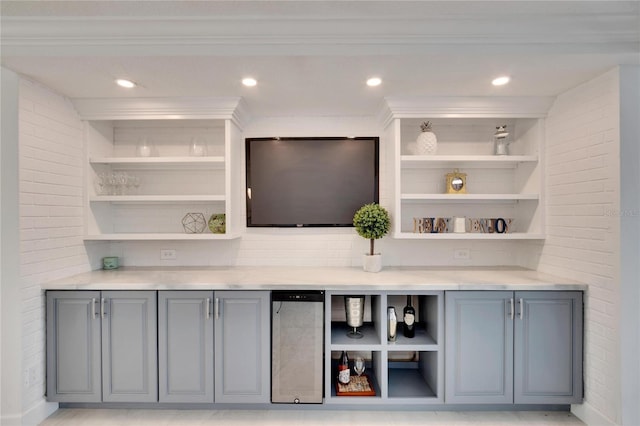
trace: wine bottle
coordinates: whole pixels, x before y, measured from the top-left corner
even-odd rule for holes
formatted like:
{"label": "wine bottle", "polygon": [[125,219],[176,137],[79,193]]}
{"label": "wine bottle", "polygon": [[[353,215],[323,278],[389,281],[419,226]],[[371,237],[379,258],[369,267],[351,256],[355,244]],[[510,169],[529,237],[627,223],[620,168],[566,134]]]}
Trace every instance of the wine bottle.
{"label": "wine bottle", "polygon": [[348,384],[350,380],[350,373],[349,362],[346,351],[342,351],[342,354],[338,366],[338,381],[344,384]]}
{"label": "wine bottle", "polygon": [[412,306],[411,299],[411,295],[407,295],[407,304],[403,310],[403,316],[404,326],[403,333],[405,337],[409,338],[413,338],[415,335],[415,310]]}

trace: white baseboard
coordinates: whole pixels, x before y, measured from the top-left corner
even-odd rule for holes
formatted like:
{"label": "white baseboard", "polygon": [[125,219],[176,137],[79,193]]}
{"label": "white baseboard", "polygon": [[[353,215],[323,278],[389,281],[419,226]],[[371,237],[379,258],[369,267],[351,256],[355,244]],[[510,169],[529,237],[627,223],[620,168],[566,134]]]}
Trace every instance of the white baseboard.
{"label": "white baseboard", "polygon": [[20,424],[23,426],[36,426],[42,422],[59,408],[59,403],[50,403],[43,399],[37,404],[25,412],[23,413],[22,420]]}
{"label": "white baseboard", "polygon": [[21,426],[21,416],[16,415],[12,415],[10,416],[0,416],[0,425],[5,426]]}
{"label": "white baseboard", "polygon": [[589,426],[616,426],[616,423],[608,419],[604,415],[586,402],[582,404],[577,404],[571,405],[571,412],[583,422]]}

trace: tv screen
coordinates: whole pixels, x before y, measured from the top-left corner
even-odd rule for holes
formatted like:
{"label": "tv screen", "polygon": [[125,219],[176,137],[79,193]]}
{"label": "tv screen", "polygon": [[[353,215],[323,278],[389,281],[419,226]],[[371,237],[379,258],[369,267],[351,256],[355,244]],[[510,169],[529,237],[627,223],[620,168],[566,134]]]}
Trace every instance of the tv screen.
{"label": "tv screen", "polygon": [[379,201],[379,137],[322,137],[314,138],[285,137],[281,138],[246,138],[246,202],[248,227],[343,226],[352,226],[353,215],[362,205]]}

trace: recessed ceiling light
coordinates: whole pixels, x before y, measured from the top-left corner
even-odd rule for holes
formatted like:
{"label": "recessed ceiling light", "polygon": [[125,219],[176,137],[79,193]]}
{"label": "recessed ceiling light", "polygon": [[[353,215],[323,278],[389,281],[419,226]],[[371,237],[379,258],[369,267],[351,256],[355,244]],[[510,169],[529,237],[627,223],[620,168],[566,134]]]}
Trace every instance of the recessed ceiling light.
{"label": "recessed ceiling light", "polygon": [[510,77],[508,76],[501,76],[492,80],[492,84],[495,86],[500,86],[505,85],[510,82]]}
{"label": "recessed ceiling light", "polygon": [[379,86],[380,85],[382,81],[380,78],[376,77],[372,77],[367,80],[366,84],[371,87]]}
{"label": "recessed ceiling light", "polygon": [[242,84],[248,87],[252,87],[257,85],[257,80],[253,78],[245,78],[242,80]]}
{"label": "recessed ceiling light", "polygon": [[117,84],[122,87],[127,88],[132,88],[136,86],[137,85],[133,82],[129,80],[123,79],[116,79],[116,84]]}

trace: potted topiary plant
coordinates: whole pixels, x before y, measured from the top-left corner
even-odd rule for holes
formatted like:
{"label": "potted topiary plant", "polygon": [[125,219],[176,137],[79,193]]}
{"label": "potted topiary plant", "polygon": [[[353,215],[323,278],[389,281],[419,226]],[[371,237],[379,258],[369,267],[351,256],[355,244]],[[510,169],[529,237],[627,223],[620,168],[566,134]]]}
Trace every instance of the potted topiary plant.
{"label": "potted topiary plant", "polygon": [[353,220],[353,224],[358,234],[362,237],[370,240],[370,251],[363,256],[363,267],[366,272],[379,272],[382,268],[381,254],[374,252],[374,241],[383,237],[389,232],[390,226],[390,216],[386,209],[375,203],[363,205],[355,214]]}

